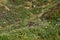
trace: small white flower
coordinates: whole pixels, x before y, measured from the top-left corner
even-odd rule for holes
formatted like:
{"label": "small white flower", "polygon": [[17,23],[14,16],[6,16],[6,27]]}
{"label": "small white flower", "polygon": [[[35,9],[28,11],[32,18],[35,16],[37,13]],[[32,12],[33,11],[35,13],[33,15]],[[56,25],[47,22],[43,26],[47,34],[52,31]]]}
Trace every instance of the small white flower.
{"label": "small white flower", "polygon": [[54,24],[57,25],[59,24]]}
{"label": "small white flower", "polygon": [[49,28],[47,26],[44,28]]}
{"label": "small white flower", "polygon": [[2,22],[5,23],[7,22]]}
{"label": "small white flower", "polygon": [[50,20],[49,23],[51,23]]}
{"label": "small white flower", "polygon": [[36,5],[33,5],[33,7],[36,7]]}

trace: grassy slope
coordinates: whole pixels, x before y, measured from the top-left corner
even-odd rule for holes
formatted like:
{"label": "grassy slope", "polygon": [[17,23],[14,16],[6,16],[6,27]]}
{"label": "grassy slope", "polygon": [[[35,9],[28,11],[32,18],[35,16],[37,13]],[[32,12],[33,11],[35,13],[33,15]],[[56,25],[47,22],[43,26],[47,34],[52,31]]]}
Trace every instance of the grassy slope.
{"label": "grassy slope", "polygon": [[[60,20],[59,11],[60,10],[58,6],[58,9],[57,10],[58,10],[58,12],[57,11],[53,11],[53,10],[55,10],[56,8],[54,7],[55,9],[52,10],[52,12],[50,11],[47,12],[48,14],[45,16],[43,18],[45,19],[43,21],[40,18],[36,18],[37,15],[40,14],[43,9],[43,5],[47,5],[48,1],[45,2],[44,0],[41,1],[37,1],[37,0],[36,1],[33,1],[33,4],[31,6],[31,2],[28,2],[28,0],[25,1],[25,0],[22,1],[22,0],[18,0],[17,1],[16,0],[13,2],[13,1],[9,1],[7,4],[7,5],[10,10],[10,11],[5,10],[3,7],[0,7],[0,40],[60,40],[60,27],[59,26],[60,24],[59,23],[60,23],[59,19]],[[50,4],[57,2],[60,0],[52,1],[52,2],[49,2]],[[51,15],[49,13],[53,13]],[[58,13],[58,14],[54,14],[54,13]],[[46,21],[48,19],[48,22]],[[36,6],[35,8],[34,6]],[[28,9],[27,7],[29,7]],[[52,17],[54,15],[54,17]],[[51,16],[50,18],[49,16]],[[57,17],[59,17],[57,18]],[[46,4],[45,3],[46,3]],[[32,6],[33,5],[33,6]],[[47,6],[48,7],[48,6]],[[47,9],[48,9],[48,8]],[[53,15],[52,15],[53,14]],[[46,20],[45,20],[46,19]],[[32,22],[31,22],[32,21]]]}

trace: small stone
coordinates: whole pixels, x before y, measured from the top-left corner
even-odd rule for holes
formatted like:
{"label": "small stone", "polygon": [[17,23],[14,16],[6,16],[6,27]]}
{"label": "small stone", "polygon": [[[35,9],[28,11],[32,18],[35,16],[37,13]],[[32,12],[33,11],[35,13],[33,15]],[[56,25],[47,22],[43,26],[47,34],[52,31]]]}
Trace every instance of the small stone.
{"label": "small stone", "polygon": [[30,9],[30,7],[25,7],[25,9]]}

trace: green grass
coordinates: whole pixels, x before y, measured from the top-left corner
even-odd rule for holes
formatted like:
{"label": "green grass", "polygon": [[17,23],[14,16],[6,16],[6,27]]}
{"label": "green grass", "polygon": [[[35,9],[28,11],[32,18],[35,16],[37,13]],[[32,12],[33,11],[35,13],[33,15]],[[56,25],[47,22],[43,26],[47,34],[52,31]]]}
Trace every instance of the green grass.
{"label": "green grass", "polygon": [[11,31],[7,33],[2,33],[0,36],[0,40],[59,40],[60,38],[58,33],[58,29],[54,27],[53,29],[52,26],[48,26],[47,28],[45,27],[35,27],[27,28],[27,27],[14,30]]}
{"label": "green grass", "polygon": [[[6,5],[10,10],[9,11],[4,9],[4,7],[0,6],[0,40],[60,40],[60,2],[59,4],[60,0],[50,0],[52,1],[44,0],[30,0],[32,1],[26,0],[17,0],[11,1],[13,0],[7,0],[8,2],[7,1]],[[45,11],[47,10],[47,12],[43,12],[43,13],[47,13],[45,15],[44,14],[42,18],[37,17],[42,11],[42,10],[46,9]],[[45,5],[48,5],[46,7],[42,7]],[[56,3],[58,4],[54,6],[53,4],[55,4]],[[46,4],[50,3],[49,4],[49,5]],[[27,8],[28,7],[30,8]]]}

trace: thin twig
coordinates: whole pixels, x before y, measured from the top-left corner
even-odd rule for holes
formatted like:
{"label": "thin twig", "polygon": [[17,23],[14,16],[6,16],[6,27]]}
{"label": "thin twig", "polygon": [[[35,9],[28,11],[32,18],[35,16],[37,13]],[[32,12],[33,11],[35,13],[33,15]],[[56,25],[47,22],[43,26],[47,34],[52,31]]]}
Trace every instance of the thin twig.
{"label": "thin twig", "polygon": [[43,15],[48,14],[45,12],[48,12],[52,7],[56,6],[59,2],[57,3],[48,5],[45,9],[43,9],[41,13],[37,15],[40,19]]}

